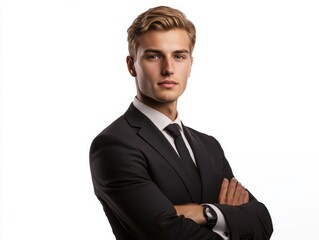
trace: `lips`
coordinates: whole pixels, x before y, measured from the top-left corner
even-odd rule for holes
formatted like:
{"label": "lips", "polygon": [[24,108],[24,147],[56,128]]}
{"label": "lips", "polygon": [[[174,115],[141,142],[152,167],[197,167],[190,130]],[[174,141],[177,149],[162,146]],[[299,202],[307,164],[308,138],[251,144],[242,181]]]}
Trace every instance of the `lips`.
{"label": "lips", "polygon": [[177,84],[178,83],[172,80],[164,80],[162,81],[157,84],[165,88],[172,88],[176,86]]}

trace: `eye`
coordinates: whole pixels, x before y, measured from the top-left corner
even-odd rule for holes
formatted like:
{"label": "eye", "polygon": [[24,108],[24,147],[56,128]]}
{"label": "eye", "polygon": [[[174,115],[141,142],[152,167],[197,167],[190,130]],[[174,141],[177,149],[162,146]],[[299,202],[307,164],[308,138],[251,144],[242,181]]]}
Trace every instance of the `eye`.
{"label": "eye", "polygon": [[186,55],[182,54],[178,54],[174,56],[175,59],[180,61],[185,59],[188,57]]}
{"label": "eye", "polygon": [[146,58],[149,60],[156,60],[161,59],[161,56],[157,54],[149,54],[151,55],[147,55]]}

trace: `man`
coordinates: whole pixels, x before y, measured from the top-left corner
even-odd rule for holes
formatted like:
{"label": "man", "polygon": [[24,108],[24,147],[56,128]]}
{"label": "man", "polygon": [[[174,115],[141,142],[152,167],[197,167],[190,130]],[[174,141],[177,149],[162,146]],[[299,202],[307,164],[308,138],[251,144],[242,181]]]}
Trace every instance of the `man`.
{"label": "man", "polygon": [[192,55],[196,38],[195,26],[178,10],[163,6],[150,9],[137,17],[128,30],[129,55],[127,59],[127,66],[136,83],[137,95],[127,111],[104,130],[93,140],[90,151],[90,163],[93,182],[96,195],[102,204],[117,240],[141,240],[170,239],[175,240],[236,239],[269,239],[273,230],[270,216],[265,206],[259,202],[235,179],[230,166],[217,140],[183,125],[178,115],[177,106],[178,99],[185,90],[193,62]]}

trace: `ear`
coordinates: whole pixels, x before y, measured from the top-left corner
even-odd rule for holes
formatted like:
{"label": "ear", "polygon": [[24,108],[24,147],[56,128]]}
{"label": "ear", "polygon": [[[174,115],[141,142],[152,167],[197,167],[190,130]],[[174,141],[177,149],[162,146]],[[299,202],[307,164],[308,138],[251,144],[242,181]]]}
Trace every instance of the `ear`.
{"label": "ear", "polygon": [[132,77],[136,77],[137,76],[134,66],[134,58],[130,56],[127,56],[126,60],[127,66],[129,72]]}

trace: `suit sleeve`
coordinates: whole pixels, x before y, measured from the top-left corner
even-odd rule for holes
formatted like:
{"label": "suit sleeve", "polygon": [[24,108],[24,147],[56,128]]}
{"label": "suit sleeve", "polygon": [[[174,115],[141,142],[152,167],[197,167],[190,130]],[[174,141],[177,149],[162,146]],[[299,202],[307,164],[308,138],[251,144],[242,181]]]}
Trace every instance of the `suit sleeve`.
{"label": "suit sleeve", "polygon": [[267,240],[271,237],[273,230],[271,219],[267,209],[263,204],[255,200],[253,200],[246,204],[239,206],[234,206],[215,204],[223,213],[227,223],[229,227],[231,239],[246,239]]}
{"label": "suit sleeve", "polygon": [[93,141],[90,152],[90,163],[92,178],[96,195],[101,202],[103,206],[111,210],[113,214],[130,235],[134,239],[156,240],[157,239],[163,240],[167,239],[182,240],[187,239],[191,240],[220,239],[218,235],[188,219],[177,216],[174,206],[162,193],[151,179],[148,170],[147,163],[142,152],[129,142],[114,136],[109,136],[103,135],[98,137]]}
{"label": "suit sleeve", "polygon": [[[265,240],[269,240],[271,236],[273,231],[273,227],[271,218],[269,213],[265,205],[257,200],[249,191],[249,202],[245,204],[238,206],[233,206],[221,204],[213,204],[220,209],[224,216],[230,233],[231,239],[244,239]],[[225,163],[223,171],[226,178],[231,179],[233,176],[231,168],[219,143],[215,140],[219,146],[222,157]]]}

